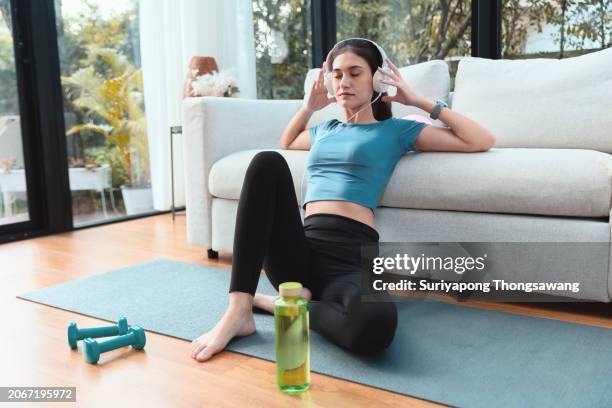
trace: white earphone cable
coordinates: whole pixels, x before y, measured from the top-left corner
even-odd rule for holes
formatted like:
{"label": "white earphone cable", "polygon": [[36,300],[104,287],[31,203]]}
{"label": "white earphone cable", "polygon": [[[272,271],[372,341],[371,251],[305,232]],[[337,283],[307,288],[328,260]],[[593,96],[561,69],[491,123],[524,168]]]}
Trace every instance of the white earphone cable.
{"label": "white earphone cable", "polygon": [[349,123],[352,118],[362,111],[378,100],[378,99],[382,94],[382,92],[379,92],[377,97],[372,101],[365,107],[361,109],[361,110],[357,112],[353,115],[347,120],[347,123]]}

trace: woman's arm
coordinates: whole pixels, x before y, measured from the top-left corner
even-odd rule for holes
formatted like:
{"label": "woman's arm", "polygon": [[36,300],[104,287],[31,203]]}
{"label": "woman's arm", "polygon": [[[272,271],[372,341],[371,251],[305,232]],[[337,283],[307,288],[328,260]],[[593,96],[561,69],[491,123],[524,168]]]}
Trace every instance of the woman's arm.
{"label": "woman's arm", "polygon": [[280,145],[282,149],[287,149],[291,143],[295,140],[300,133],[305,130],[306,126],[312,115],[313,111],[304,106],[302,106],[290,121],[283,133],[280,140]]}
{"label": "woman's arm", "polygon": [[[468,152],[485,151],[494,146],[496,139],[492,133],[471,119],[460,113],[447,108],[442,108],[438,117],[438,119],[448,125],[450,129],[434,126],[428,126],[423,129],[417,139],[415,145],[416,148],[422,151],[457,151]],[[434,101],[424,97],[418,97],[413,105],[429,113],[431,113],[436,105]]]}
{"label": "woman's arm", "polygon": [[[445,128],[431,125],[423,128],[415,143],[415,147],[422,151],[455,151],[468,152],[485,151],[494,146],[496,139],[492,133],[474,121],[459,113],[444,107],[437,118],[447,124],[451,128]],[[381,80],[381,82],[397,87],[397,93],[393,96],[383,96],[382,101],[395,101],[410,106],[415,106],[431,114],[436,103],[418,94],[407,85],[396,66],[387,59],[386,60],[392,71],[390,73],[379,69],[384,75],[389,76],[392,80]]]}
{"label": "woman's arm", "polygon": [[298,142],[297,149],[310,148],[310,138],[308,132],[304,132],[305,128],[313,113],[336,101],[335,97],[328,98],[327,94],[328,92],[324,84],[324,73],[326,69],[326,62],[324,62],[316,80],[312,84],[307,101],[290,121],[280,140],[280,147],[286,150],[296,138],[301,134],[303,135]]}

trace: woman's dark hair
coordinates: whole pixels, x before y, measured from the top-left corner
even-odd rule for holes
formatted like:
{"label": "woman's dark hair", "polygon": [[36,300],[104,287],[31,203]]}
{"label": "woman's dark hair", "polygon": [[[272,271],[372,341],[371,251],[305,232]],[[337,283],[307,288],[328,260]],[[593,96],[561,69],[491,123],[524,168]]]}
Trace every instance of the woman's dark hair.
{"label": "woman's dark hair", "polygon": [[[330,54],[329,59],[329,68],[331,71],[333,61],[337,56],[345,52],[350,51],[365,59],[370,67],[373,77],[378,67],[383,65],[382,57],[378,49],[375,45],[368,41],[360,39],[351,39],[345,41]],[[388,94],[384,91],[381,96],[372,105],[373,116],[379,121],[385,120],[392,117],[391,102],[383,102],[382,97]],[[379,95],[375,90],[371,100],[373,100]]]}

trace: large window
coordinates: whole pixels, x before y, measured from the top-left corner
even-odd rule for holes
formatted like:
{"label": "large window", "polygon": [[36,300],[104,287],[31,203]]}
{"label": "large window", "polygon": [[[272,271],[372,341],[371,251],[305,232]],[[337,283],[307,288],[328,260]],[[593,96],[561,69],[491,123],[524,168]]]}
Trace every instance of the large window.
{"label": "large window", "polygon": [[27,193],[20,114],[17,87],[14,51],[10,8],[7,3],[0,3],[1,14],[0,19],[0,225],[12,224],[29,220]]}
{"label": "large window", "polygon": [[75,226],[153,210],[150,177],[149,152],[144,107],[143,88],[139,46],[138,0],[115,1],[95,0],[80,1],[74,0],[56,0],[56,18],[67,143],[69,172],[74,222]]}
{"label": "large window", "polygon": [[258,99],[303,99],[303,79],[311,66],[312,37],[310,12],[311,8],[310,0],[291,0],[287,1],[269,0],[254,0],[253,5],[256,63],[257,93]]}
{"label": "large window", "polygon": [[566,58],[606,48],[612,45],[612,0],[502,0],[502,56],[509,59],[526,58]]}

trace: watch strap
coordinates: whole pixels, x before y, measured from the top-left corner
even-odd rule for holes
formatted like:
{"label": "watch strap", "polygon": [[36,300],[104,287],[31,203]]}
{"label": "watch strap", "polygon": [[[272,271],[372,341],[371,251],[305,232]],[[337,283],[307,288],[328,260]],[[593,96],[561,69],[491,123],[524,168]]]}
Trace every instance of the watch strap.
{"label": "watch strap", "polygon": [[436,103],[436,104],[430,115],[430,118],[434,119],[434,120],[438,118],[441,111],[443,107],[448,107],[448,106],[445,102],[441,100],[437,100]]}

